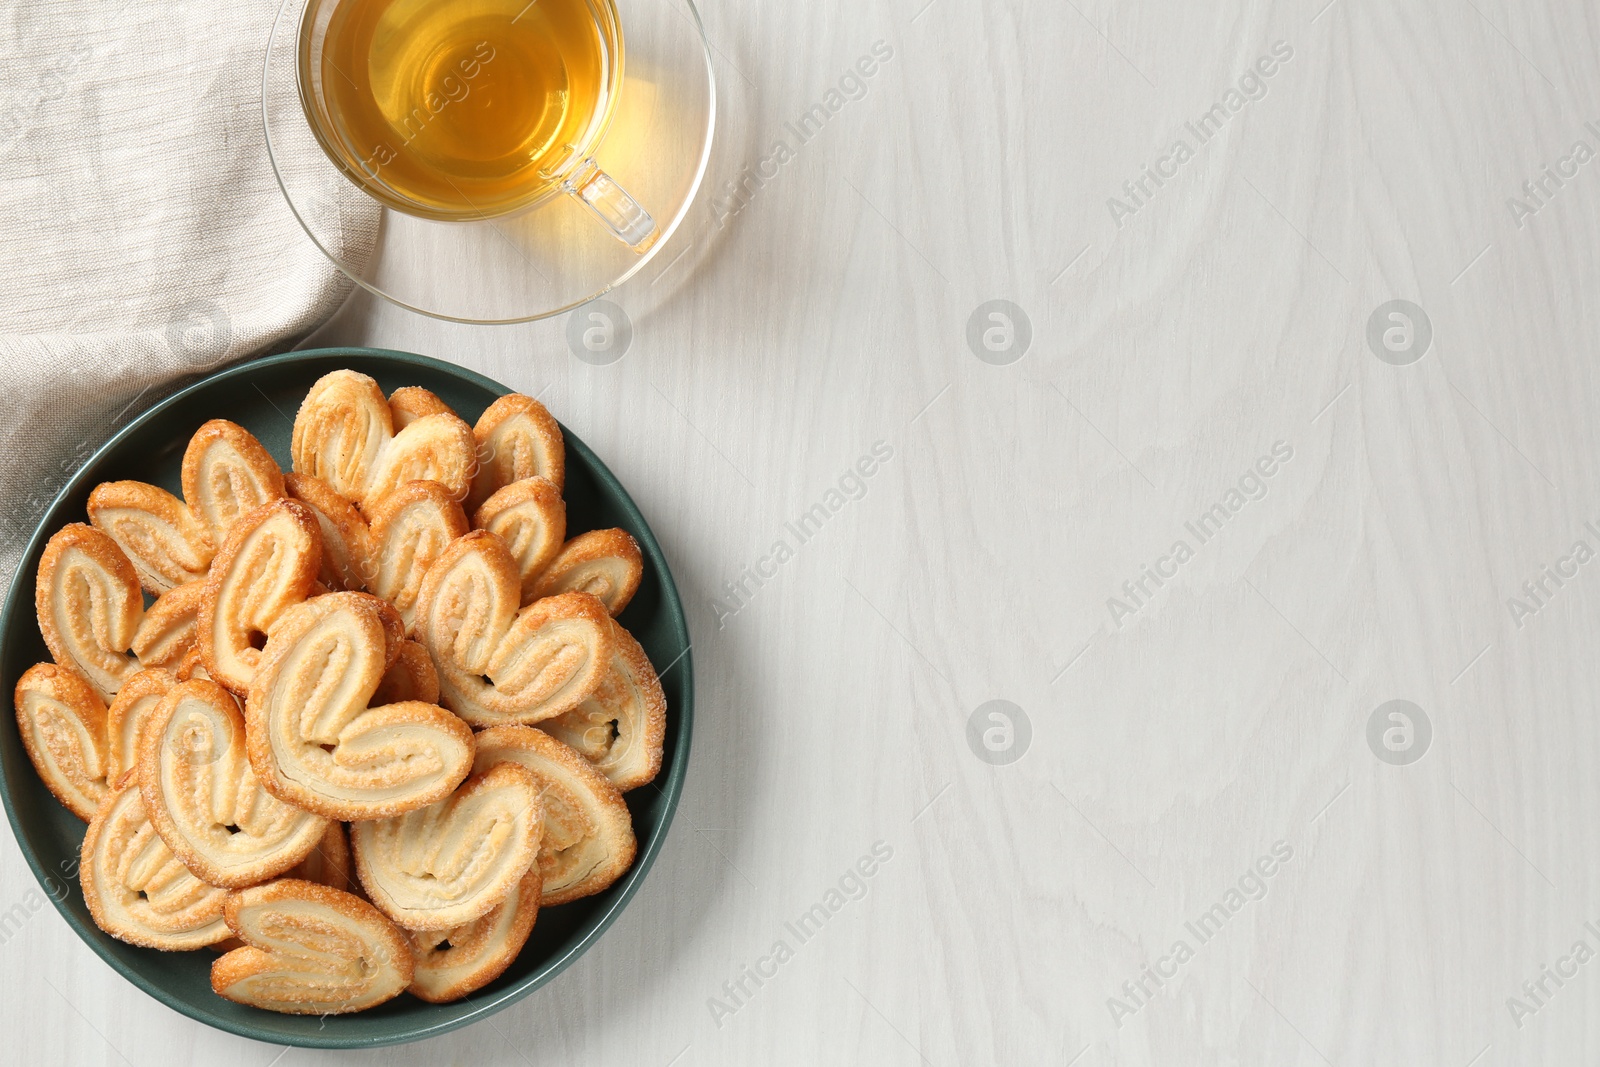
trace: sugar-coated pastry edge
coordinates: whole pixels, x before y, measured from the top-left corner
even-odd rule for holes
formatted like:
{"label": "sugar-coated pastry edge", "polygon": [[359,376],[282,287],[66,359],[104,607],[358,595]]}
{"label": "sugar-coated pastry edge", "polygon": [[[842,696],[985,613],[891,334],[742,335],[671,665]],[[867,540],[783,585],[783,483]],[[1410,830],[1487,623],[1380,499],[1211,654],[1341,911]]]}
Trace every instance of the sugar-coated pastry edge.
{"label": "sugar-coated pastry edge", "polygon": [[[156,597],[176,587],[204,580],[215,550],[209,532],[184,501],[162,488],[135,480],[101,482],[91,492],[86,503],[86,512],[91,524],[115,541],[133,565],[141,587]],[[189,560],[187,566],[172,560],[176,569],[162,566],[138,552],[136,544],[124,538],[124,522],[114,521],[113,516],[125,512],[148,516],[158,529],[165,527],[176,533]]]}
{"label": "sugar-coated pastry edge", "polygon": [[[470,725],[437,704],[408,700],[375,706],[369,703],[402,652],[404,638],[398,614],[389,603],[367,593],[334,592],[293,606],[280,617],[268,639],[245,703],[247,748],[252,769],[267,792],[285,802],[322,816],[345,821],[387,818],[432,804],[450,795],[470,773],[475,741]],[[392,802],[339,801],[284,773],[273,750],[270,725],[272,717],[283,712],[269,705],[268,684],[300,641],[325,616],[342,609],[368,618],[385,633],[384,666],[367,697],[369,702],[366,714],[375,718],[369,725],[378,730],[400,723],[427,726],[447,733],[464,755],[460,767],[453,763],[433,787]]]}
{"label": "sugar-coated pastry edge", "polygon": [[[80,675],[55,663],[39,663],[29,668],[19,679],[13,691],[14,709],[21,740],[39,778],[55,798],[75,816],[86,823],[90,821],[109,790],[104,772],[110,761],[107,729],[107,707],[94,687]],[[70,782],[71,776],[59,771],[38,737],[25,694],[37,692],[69,709],[81,721],[84,731],[99,742],[101,750],[93,755],[100,765],[101,775],[80,783]],[[85,762],[85,771],[94,769]]]}
{"label": "sugar-coated pastry edge", "polygon": [[[592,869],[585,878],[561,890],[551,890],[547,885],[542,893],[541,906],[554,906],[596,894],[608,888],[630,868],[636,855],[637,845],[631,814],[620,791],[575,750],[533,727],[505,724],[481,731],[478,736],[478,755],[474,770],[485,769],[508,757],[495,755],[500,747],[527,754],[535,764],[546,761],[555,763],[573,775],[591,795],[605,824],[598,828],[603,835],[612,835],[618,847],[607,862]],[[535,774],[541,773],[537,766],[531,766]]]}
{"label": "sugar-coated pastry edge", "polygon": [[203,579],[172,588],[158,596],[145,611],[142,619],[134,634],[130,647],[143,668],[158,667],[173,670],[196,645],[199,606],[204,597],[205,584]]}
{"label": "sugar-coated pastry edge", "polygon": [[354,888],[353,865],[344,824],[336,820],[329,820],[323,837],[302,862],[284,873],[284,877],[314,882],[344,892],[352,892]]}
{"label": "sugar-coated pastry edge", "polygon": [[140,585],[134,567],[118,545],[104,532],[84,523],[71,523],[56,532],[49,540],[41,556],[36,576],[35,607],[42,637],[58,665],[74,670],[85,678],[108,703],[123,680],[139,668],[132,658],[118,668],[121,674],[110,679],[118,685],[102,685],[95,676],[101,671],[87,669],[72,653],[57,622],[51,596],[56,572],[62,564],[62,557],[74,550],[81,551],[114,582],[121,586],[121,610],[106,619],[113,631],[109,636],[117,647],[100,646],[109,654],[125,654],[142,620],[143,602]]}
{"label": "sugar-coated pastry edge", "polygon": [[396,432],[420,418],[435,414],[448,414],[456,417],[456,412],[431,391],[419,386],[403,386],[391,393],[388,400],[394,428]]}
{"label": "sugar-coated pastry edge", "polygon": [[[395,898],[388,856],[380,855],[378,834],[397,830],[393,820],[364,820],[351,824],[350,843],[357,881],[371,902],[401,928],[415,930],[439,930],[457,927],[481,918],[513,892],[527,871],[537,863],[542,837],[542,812],[539,801],[540,786],[535,772],[519,764],[506,761],[472,773],[453,793],[437,802],[427,814],[436,831],[449,833],[455,806],[469,801],[477,793],[503,789],[524,790],[529,798],[530,819],[527,836],[520,841],[503,842],[496,859],[512,849],[505,867],[488,887],[468,898],[425,909],[412,907]],[[395,817],[400,820],[423,813],[418,809]]]}
{"label": "sugar-coated pastry edge", "polygon": [[201,425],[191,437],[182,459],[180,479],[185,502],[206,535],[210,544],[216,548],[226,537],[232,522],[214,523],[203,507],[208,495],[205,472],[201,469],[211,443],[220,441],[232,449],[264,491],[261,499],[246,504],[232,519],[237,521],[256,508],[285,496],[284,472],[270,453],[250,431],[232,421],[216,418]]}
{"label": "sugar-coated pastry edge", "polygon": [[[497,490],[480,505],[473,514],[472,528],[496,533],[506,543],[519,572],[521,589],[521,601],[524,605],[534,599],[534,588],[541,574],[559,554],[566,542],[566,506],[559,487],[543,476],[533,476],[510,483]],[[520,551],[507,535],[506,518],[521,519],[529,512],[544,526],[542,547],[526,546]]]}
{"label": "sugar-coated pastry edge", "polygon": [[[106,733],[107,739],[107,780],[116,780],[137,766],[138,740],[160,701],[179,680],[173,673],[161,668],[148,668],[131,675],[107,709]],[[145,703],[153,699],[154,705]]]}
{"label": "sugar-coated pastry edge", "polygon": [[653,781],[659,773],[663,760],[667,707],[666,696],[658,675],[643,649],[629,631],[613,620],[616,649],[612,669],[613,676],[622,676],[619,681],[609,677],[594,696],[574,710],[538,723],[537,727],[568,744],[587,759],[588,755],[561,735],[564,729],[581,731],[587,728],[580,721],[588,704],[600,702],[610,684],[626,685],[630,673],[642,695],[644,705],[638,740],[643,755],[620,765],[608,766],[606,760],[591,761],[622,793]]}
{"label": "sugar-coated pastry edge", "polygon": [[[405,931],[416,959],[414,977],[408,991],[427,1003],[441,1004],[458,1000],[498,979],[519,955],[535,925],[539,911],[542,879],[536,863],[529,870],[513,892],[490,912],[464,927],[433,931]],[[446,961],[462,951],[462,932],[470,939],[499,934],[503,940],[499,947],[478,955],[468,964],[449,966]],[[436,946],[448,939],[453,947],[440,952]],[[442,985],[446,974],[460,971],[452,981]]]}
{"label": "sugar-coated pastry edge", "polygon": [[[79,877],[84,900],[94,922],[104,932],[127,943],[163,951],[185,951],[205,947],[228,937],[228,928],[223,918],[223,903],[227,891],[208,886],[205,891],[215,894],[216,919],[188,937],[154,936],[114,925],[101,897],[98,879],[94,875],[95,870],[94,855],[106,821],[117,804],[128,796],[130,803],[139,803],[146,825],[148,821],[136,781],[136,772],[130,771],[123,776],[107,794],[88,825],[79,853]],[[196,884],[205,884],[195,878]],[[209,902],[205,910],[211,911]]]}
{"label": "sugar-coated pastry edge", "polygon": [[324,481],[311,475],[291,473],[285,476],[286,491],[290,497],[304,503],[316,516],[322,536],[323,554],[318,580],[331,590],[358,590],[364,588],[366,561],[368,554],[368,524],[356,507]]}
{"label": "sugar-coated pastry edge", "polygon": [[[414,961],[407,941],[399,929],[368,902],[355,895],[302,879],[281,878],[265,884],[229,893],[222,909],[228,928],[246,945],[214,960],[211,967],[211,986],[217,995],[237,1003],[285,1014],[339,1014],[370,1009],[401,994],[414,978]],[[282,901],[305,902],[321,906],[352,923],[363,925],[397,972],[392,992],[382,992],[369,1003],[337,1007],[319,1003],[296,1008],[264,1005],[232,994],[238,984],[259,972],[265,964],[282,956],[280,950],[265,947],[248,928],[245,912],[249,907]]]}
{"label": "sugar-coated pastry edge", "polygon": [[400,641],[396,657],[384,674],[372,699],[372,706],[409,701],[438,705],[440,696],[439,677],[431,657],[421,643],[411,639]]}
{"label": "sugar-coated pastry edge", "polygon": [[[269,880],[298,865],[320,844],[330,820],[298,808],[294,810],[297,827],[286,846],[248,864],[225,868],[213,862],[194,844],[188,829],[172,810],[165,788],[164,766],[168,761],[184,758],[161,740],[181,701],[192,696],[210,705],[230,721],[234,734],[240,773],[255,778],[245,748],[246,721],[232,694],[211,680],[195,679],[172,686],[141,731],[137,755],[137,778],[149,821],[170,850],[194,875],[206,883],[226,889],[240,889]],[[217,753],[208,767],[229,759],[231,753]],[[268,794],[264,801],[292,807]],[[237,788],[229,799],[238,802]]]}
{"label": "sugar-coated pastry edge", "polygon": [[[624,530],[614,528],[588,531],[567,541],[535,581],[532,592],[534,600],[570,591],[590,592],[603,602],[613,617],[619,615],[627,606],[637,591],[643,576],[642,552],[634,538]],[[617,560],[623,572],[622,582],[599,592],[572,584],[574,570],[602,560]]]}
{"label": "sugar-coated pastry edge", "polygon": [[[251,535],[278,515],[285,515],[301,537],[307,542],[306,550],[286,557],[284,565],[290,569],[280,577],[289,606],[307,599],[312,593],[321,566],[322,556],[320,527],[312,509],[297,500],[285,498],[261,506],[236,522],[216,555],[203,593],[197,618],[197,644],[209,678],[241,697],[249,690],[255,667],[259,662],[259,650],[231,647],[225,660],[219,654],[218,627],[231,623],[218,615],[226,591],[223,585],[232,580],[258,583],[259,576],[235,576],[232,571],[233,565]],[[277,619],[262,620],[268,630]]]}
{"label": "sugar-coated pastry edge", "polygon": [[[565,472],[564,441],[559,424],[544,406],[535,398],[513,393],[499,397],[485,410],[471,430],[477,445],[477,474],[473,480],[468,506],[473,512],[497,490],[518,480],[537,475],[545,477],[559,489],[564,488]],[[498,432],[505,423],[520,416],[528,419],[532,445],[539,454],[532,468],[520,469],[515,461],[500,455]]]}

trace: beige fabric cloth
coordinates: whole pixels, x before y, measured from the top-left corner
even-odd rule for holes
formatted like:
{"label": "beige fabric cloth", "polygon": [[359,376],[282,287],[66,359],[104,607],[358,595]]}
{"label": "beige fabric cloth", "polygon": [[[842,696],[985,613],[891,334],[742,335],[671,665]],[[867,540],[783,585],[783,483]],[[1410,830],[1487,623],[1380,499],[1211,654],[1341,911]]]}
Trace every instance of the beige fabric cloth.
{"label": "beige fabric cloth", "polygon": [[[139,411],[201,373],[251,353],[288,347],[338,308],[350,284],[306,237],[281,195],[267,155],[262,129],[261,74],[277,0],[127,2],[96,0],[0,0],[0,53],[6,56],[0,87],[0,502],[0,586],[5,586],[45,506],[77,466]],[[344,255],[360,259],[376,242],[378,211],[353,186],[328,187],[313,211],[336,212]],[[273,107],[299,107],[292,96]]]}

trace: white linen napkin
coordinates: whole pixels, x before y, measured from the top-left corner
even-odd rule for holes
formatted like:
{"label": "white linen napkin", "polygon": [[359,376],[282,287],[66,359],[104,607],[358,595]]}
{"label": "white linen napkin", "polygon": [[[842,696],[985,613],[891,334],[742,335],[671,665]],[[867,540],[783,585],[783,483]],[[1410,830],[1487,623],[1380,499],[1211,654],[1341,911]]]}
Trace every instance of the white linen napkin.
{"label": "white linen napkin", "polygon": [[[262,133],[262,65],[278,0],[165,0],[159,3],[88,0],[0,0],[0,227],[0,537],[0,589],[6,586],[43,509],[73,470],[122,424],[191,377],[248,354],[289,346],[338,308],[351,284],[305,236],[278,188]],[[352,184],[331,184],[311,210],[336,213],[343,255],[359,262],[376,244],[379,211]],[[292,95],[272,107],[299,107]]]}

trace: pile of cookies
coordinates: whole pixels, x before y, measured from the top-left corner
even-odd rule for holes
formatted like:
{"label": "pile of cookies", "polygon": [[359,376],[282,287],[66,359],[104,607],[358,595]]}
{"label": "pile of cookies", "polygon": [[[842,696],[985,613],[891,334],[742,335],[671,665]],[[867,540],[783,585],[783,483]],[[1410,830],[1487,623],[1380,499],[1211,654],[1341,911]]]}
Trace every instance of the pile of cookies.
{"label": "pile of cookies", "polygon": [[295,417],[289,475],[243,427],[218,419],[199,427],[182,458],[182,497],[131,480],[98,485],[87,502],[89,524],[71,524],[52,536],[38,566],[38,624],[55,662],[35,665],[17,683],[14,705],[23,742],[46,786],[88,826],[81,850],[80,883],[94,921],[111,936],[156,950],[223,950],[210,969],[214,991],[233,1001],[279,1012],[327,1014],[363,1010],[407,991],[428,1002],[454,1001],[498,977],[524,946],[540,909],[602,892],[631,866],[637,845],[623,792],[652,781],[661,767],[666,699],[650,661],[616,617],[642,579],[641,550],[624,530],[595,530],[567,539],[563,442],[557,423],[536,399],[502,396],[470,427],[429,391],[407,387],[386,398],[373,378],[342,369],[313,385]]}

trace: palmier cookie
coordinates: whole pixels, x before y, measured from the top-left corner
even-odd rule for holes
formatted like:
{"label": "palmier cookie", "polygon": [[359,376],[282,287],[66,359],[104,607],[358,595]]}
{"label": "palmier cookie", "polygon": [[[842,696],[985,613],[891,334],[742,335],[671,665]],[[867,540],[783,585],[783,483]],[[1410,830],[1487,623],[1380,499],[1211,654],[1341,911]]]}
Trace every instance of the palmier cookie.
{"label": "palmier cookie", "polygon": [[540,576],[562,550],[566,529],[566,507],[559,488],[546,478],[536,476],[516,481],[498,490],[479,506],[473,516],[472,527],[495,533],[505,542],[514,560],[521,579],[521,602],[525,604],[535,599],[534,588]]}
{"label": "palmier cookie", "polygon": [[533,928],[537,917],[542,881],[536,864],[526,873],[514,891],[486,915],[467,924],[445,930],[405,931],[415,958],[415,976],[407,991],[430,1004],[454,1001],[485,986],[499,977],[518,956]]}
{"label": "palmier cookie", "polygon": [[428,805],[449,795],[470,771],[475,744],[468,724],[439,706],[412,700],[373,707],[368,704],[401,650],[399,617],[385,602],[364,593],[330,593],[289,609],[276,623],[266,644],[245,706],[250,764],[264,787],[277,798],[329,818],[348,820],[385,818]]}
{"label": "palmier cookie", "polygon": [[[297,878],[346,893],[355,887],[350,882],[350,846],[344,835],[344,824],[330,820],[322,838],[307,857],[283,872],[284,878]],[[245,943],[236,937],[229,937],[211,946],[211,952],[228,952],[245,947]]]}
{"label": "palmier cookie", "polygon": [[430,415],[445,414],[455,416],[455,412],[436,395],[425,388],[414,386],[397,388],[388,398],[394,428],[397,432],[417,420]]}
{"label": "palmier cookie", "polygon": [[107,707],[95,690],[81,675],[52,663],[40,663],[23,673],[14,690],[14,706],[20,735],[32,763],[50,792],[80,820],[89,821],[108,791]]}
{"label": "palmier cookie", "polygon": [[68,524],[50,538],[41,557],[37,575],[35,600],[40,631],[57,664],[82,674],[104,702],[109,702],[123,683],[140,665],[127,653],[143,615],[143,600],[133,567],[119,547],[105,533],[85,524]]}
{"label": "palmier cookie", "polygon": [[[344,828],[341,823],[329,820],[323,837],[309,855],[298,864],[284,873],[283,877],[313,882],[343,892],[350,892],[353,887],[351,880],[353,870]],[[209,947],[216,952],[225,952],[245,946],[238,938],[231,936]]]}
{"label": "palmier cookie", "polygon": [[564,593],[520,608],[520,580],[508,549],[498,537],[486,531],[473,531],[449,545],[429,570],[419,595],[415,632],[432,657],[439,674],[443,703],[474,726],[538,722],[578,707],[599,688],[612,657],[614,642],[608,614],[599,601],[587,593]]}
{"label": "palmier cookie", "polygon": [[246,944],[214,960],[211,971],[212,990],[234,1002],[281,1013],[325,1015],[361,1011],[396,997],[413,979],[414,965],[408,942],[398,929],[369,903],[352,894],[300,879],[285,878],[228,894],[224,911],[227,925]]}
{"label": "palmier cookie", "polygon": [[205,883],[235,890],[265,881],[299,864],[322,840],[330,821],[276,799],[261,789],[247,758],[245,721],[233,697],[213,681],[195,680],[175,685],[163,698],[139,739],[138,778],[149,820],[174,854]]}
{"label": "palmier cookie", "polygon": [[285,873],[285,877],[297,878],[327,886],[342,891],[350,891],[352,887],[353,865],[343,824],[329,820],[323,836],[305,859]]}
{"label": "palmier cookie", "polygon": [[619,623],[612,622],[616,650],[602,686],[576,709],[537,724],[539,728],[581,753],[623,793],[655,779],[662,762],[666,720],[666,699],[658,677],[642,647]]}
{"label": "palmier cookie", "polygon": [[190,651],[178,665],[173,673],[177,681],[186,681],[197,678],[211,680],[198,646]]}
{"label": "palmier cookie", "polygon": [[286,492],[290,497],[308,505],[317,520],[324,550],[317,580],[331,590],[362,590],[365,586],[368,528],[366,519],[352,503],[320,478],[300,473],[290,473],[285,476]]}
{"label": "palmier cookie", "polygon": [[[343,824],[330,820],[323,837],[314,850],[300,863],[282,874],[284,878],[293,878],[316,883],[343,892],[350,892],[353,887],[351,880],[353,871]],[[244,942],[231,936],[211,946],[212,951],[222,953],[244,946]]]}
{"label": "palmier cookie", "polygon": [[437,672],[427,651],[419,642],[409,639],[400,643],[398,653],[386,671],[373,698],[374,705],[379,705],[413,701],[437,705],[440,698],[440,686]]}
{"label": "palmier cookie", "polygon": [[205,422],[191,439],[184,453],[181,476],[183,501],[157,486],[135,481],[104,482],[92,491],[86,507],[92,524],[115,540],[132,562],[145,589],[155,594],[205,577],[214,552],[237,519],[265,503],[284,496],[283,472],[256,438],[238,425],[221,419]]}
{"label": "palmier cookie", "polygon": [[469,777],[452,795],[430,806],[391,818],[355,822],[351,829],[351,848],[358,879],[370,900],[396,924],[408,929],[451,929],[480,918],[506,898],[534,864],[539,851],[542,827],[538,782],[528,769],[506,762]]}
{"label": "palmier cookie", "polygon": [[311,510],[297,501],[285,499],[264,505],[237,522],[219,551],[208,577],[197,618],[198,644],[208,677],[241,696],[249,689],[267,630],[287,609],[311,596],[321,560],[320,532]]}
{"label": "palmier cookie", "polygon": [[169,951],[196,949],[222,941],[230,935],[222,914],[226,892],[200,881],[173,854],[149,822],[134,773],[130,771],[103,800],[85,834],[80,856],[80,877],[84,898],[93,920],[103,931],[131,944]]}
{"label": "palmier cookie", "polygon": [[[350,892],[353,887],[351,882],[352,868],[343,824],[330,820],[324,837],[317,847],[299,864],[284,873],[283,877],[308,881],[343,892]],[[236,937],[231,936],[210,946],[213,952],[223,953],[244,947],[245,943]]]}
{"label": "palmier cookie", "polygon": [[477,772],[503,762],[514,762],[532,771],[538,780],[545,822],[538,860],[543,881],[541,906],[552,906],[595,894],[612,885],[631,865],[637,848],[630,813],[620,792],[577,752],[539,730],[520,726],[499,726],[478,734]]}
{"label": "palmier cookie", "polygon": [[413,619],[418,590],[428,567],[450,542],[466,533],[470,527],[461,506],[437,481],[406,482],[371,506],[371,522],[324,483],[308,476],[290,475],[292,493],[316,511],[324,545],[322,572],[325,583],[329,574],[340,583],[337,588],[369,591],[394,605],[409,629]]}
{"label": "palmier cookie", "polygon": [[519,394],[510,394],[499,398],[486,409],[473,428],[477,449],[477,471],[472,483],[469,508],[475,510],[497,491],[516,481],[537,476],[546,478],[560,491],[564,485],[565,461],[563,440],[559,424],[538,400]]}
{"label": "palmier cookie", "polygon": [[173,673],[156,667],[133,674],[117,694],[107,711],[107,781],[117,781],[128,771],[136,768],[139,737],[163,698],[179,680]]}
{"label": "palmier cookie", "polygon": [[612,616],[618,615],[633,598],[642,578],[642,556],[638,544],[631,535],[620,529],[588,531],[566,542],[533,584],[533,600],[571,591],[587,592],[600,599]]}
{"label": "palmier cookie", "polygon": [[316,381],[296,414],[291,445],[294,472],[320,478],[342,496],[367,510],[406,481],[426,480],[441,483],[454,500],[466,499],[476,461],[476,445],[470,428],[453,414],[442,412],[419,417],[396,432],[393,413],[375,380],[351,370],[337,370]]}
{"label": "palmier cookie", "polygon": [[155,667],[174,670],[197,645],[198,612],[205,593],[205,581],[196,581],[175,587],[159,595],[145,611],[131,642],[131,649],[143,668]]}

